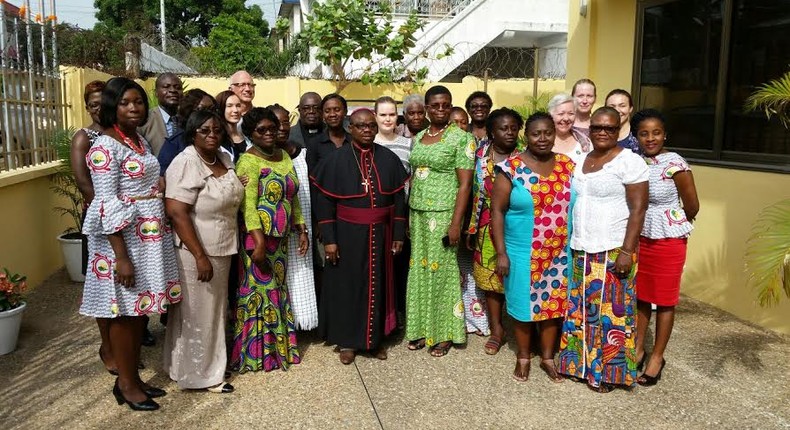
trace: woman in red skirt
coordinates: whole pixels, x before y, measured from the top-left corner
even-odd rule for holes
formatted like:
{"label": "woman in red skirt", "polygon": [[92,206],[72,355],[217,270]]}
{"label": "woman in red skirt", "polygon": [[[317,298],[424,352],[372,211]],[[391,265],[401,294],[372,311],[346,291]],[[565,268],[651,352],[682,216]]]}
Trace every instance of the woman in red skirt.
{"label": "woman in red skirt", "polygon": [[[649,202],[639,246],[639,269],[636,276],[638,319],[637,356],[640,371],[649,356],[644,372],[637,380],[640,385],[647,386],[655,385],[660,379],[665,364],[664,353],[672,331],[675,314],[675,307],[678,303],[681,277],[686,258],[687,239],[693,227],[692,223],[699,210],[699,203],[691,170],[685,160],[679,155],[664,148],[666,136],[664,119],[658,111],[647,109],[634,114],[632,126],[649,168]],[[647,355],[644,349],[645,337],[652,313],[651,304],[657,305],[655,340],[651,355]]]}

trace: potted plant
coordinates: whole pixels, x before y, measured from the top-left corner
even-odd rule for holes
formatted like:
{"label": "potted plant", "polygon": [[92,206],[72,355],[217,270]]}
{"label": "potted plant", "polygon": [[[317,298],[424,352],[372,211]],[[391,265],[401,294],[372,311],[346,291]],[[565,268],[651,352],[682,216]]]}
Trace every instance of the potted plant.
{"label": "potted plant", "polygon": [[22,295],[26,288],[26,277],[15,274],[11,274],[6,268],[0,274],[0,355],[8,354],[16,348],[17,340],[22,318],[22,314],[27,304],[22,299]]}
{"label": "potted plant", "polygon": [[71,139],[74,133],[72,129],[66,130],[57,130],[54,135],[52,144],[61,160],[61,164],[52,178],[51,190],[62,197],[68,203],[64,206],[58,206],[53,209],[61,215],[69,217],[73,222],[72,226],[68,228],[58,237],[67,271],[71,280],[77,282],[82,282],[86,279],[82,273],[82,238],[81,231],[83,204],[82,196],[77,187],[75,178],[71,168],[71,158],[70,153]]}
{"label": "potted plant", "polygon": [[[770,306],[778,304],[782,297],[790,298],[790,199],[784,199],[764,209],[759,215],[747,244],[745,260],[750,283],[758,290],[758,301],[761,306]],[[762,110],[769,119],[775,115],[786,128],[790,128],[790,71],[781,77],[760,86],[746,101],[745,110]]]}

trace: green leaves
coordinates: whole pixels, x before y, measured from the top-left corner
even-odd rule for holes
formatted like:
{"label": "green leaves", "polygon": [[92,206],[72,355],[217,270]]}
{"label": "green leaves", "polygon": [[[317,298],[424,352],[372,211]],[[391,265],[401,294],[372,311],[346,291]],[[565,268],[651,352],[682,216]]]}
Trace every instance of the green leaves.
{"label": "green leaves", "polygon": [[748,273],[749,284],[758,290],[758,300],[761,306],[772,306],[778,304],[783,295],[790,299],[790,199],[779,202],[766,208],[760,213],[747,242],[747,248],[745,256],[746,269]]}
{"label": "green leaves", "polygon": [[754,93],[749,96],[744,104],[744,108],[749,111],[763,110],[769,120],[775,114],[786,128],[790,128],[790,72],[787,72],[781,77],[760,86]]}
{"label": "green leaves", "polygon": [[[425,26],[425,22],[418,18],[416,11],[412,12],[406,21],[396,29],[393,23],[391,3],[382,0],[374,11],[369,9],[365,2],[357,0],[329,0],[314,5],[306,27],[299,36],[304,39],[315,52],[315,59],[331,69],[340,89],[346,86],[355,76],[364,84],[386,84],[401,80],[407,80],[417,75],[416,70],[407,70],[402,63],[411,48],[416,45],[415,34]],[[363,68],[354,70],[349,64],[356,60],[363,60],[367,65]]]}
{"label": "green leaves", "polygon": [[55,150],[61,163],[57,170],[51,177],[51,183],[50,188],[55,194],[64,198],[69,203],[65,206],[54,207],[54,211],[61,216],[69,216],[74,224],[65,231],[68,233],[81,230],[82,211],[83,201],[82,196],[77,187],[76,181],[71,166],[71,141],[72,137],[75,133],[74,129],[70,128],[65,130],[56,130],[52,138],[51,145]]}

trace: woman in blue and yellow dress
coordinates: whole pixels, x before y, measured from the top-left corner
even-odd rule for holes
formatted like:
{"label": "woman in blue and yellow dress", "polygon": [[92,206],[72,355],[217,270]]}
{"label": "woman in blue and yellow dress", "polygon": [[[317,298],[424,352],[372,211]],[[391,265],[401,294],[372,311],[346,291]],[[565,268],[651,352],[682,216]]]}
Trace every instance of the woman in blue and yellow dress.
{"label": "woman in blue and yellow dress", "polygon": [[302,256],[307,251],[307,234],[297,195],[299,182],[290,157],[274,144],[280,121],[272,111],[264,108],[254,108],[243,116],[242,130],[254,146],[239,158],[237,174],[249,177],[242,207],[244,226],[244,249],[241,255],[244,271],[239,287],[234,327],[234,341],[231,359],[232,367],[240,372],[264,370],[268,371],[278,368],[285,370],[292,364],[297,364],[301,361],[297,346],[296,333],[286,282],[288,235],[295,229],[300,236],[299,249]]}

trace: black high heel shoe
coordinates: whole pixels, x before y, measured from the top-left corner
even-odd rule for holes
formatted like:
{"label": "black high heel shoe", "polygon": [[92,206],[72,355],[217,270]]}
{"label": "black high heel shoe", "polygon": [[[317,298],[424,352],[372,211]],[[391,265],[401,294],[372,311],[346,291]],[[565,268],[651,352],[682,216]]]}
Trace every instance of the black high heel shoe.
{"label": "black high heel shoe", "polygon": [[646,374],[642,374],[637,380],[637,383],[643,386],[652,386],[656,385],[661,378],[664,367],[665,367],[666,361],[662,358],[662,363],[659,371],[655,376],[651,376]]}
{"label": "black high heel shoe", "polygon": [[120,389],[118,383],[117,378],[115,384],[113,388],[113,394],[119,406],[125,403],[133,410],[138,411],[151,411],[158,410],[160,407],[158,403],[157,403],[149,397],[145,401],[141,402],[131,402],[125,399]]}
{"label": "black high heel shoe", "polygon": [[151,398],[156,398],[163,397],[168,393],[164,390],[159,388],[149,386],[147,387],[142,389],[143,392]]}

